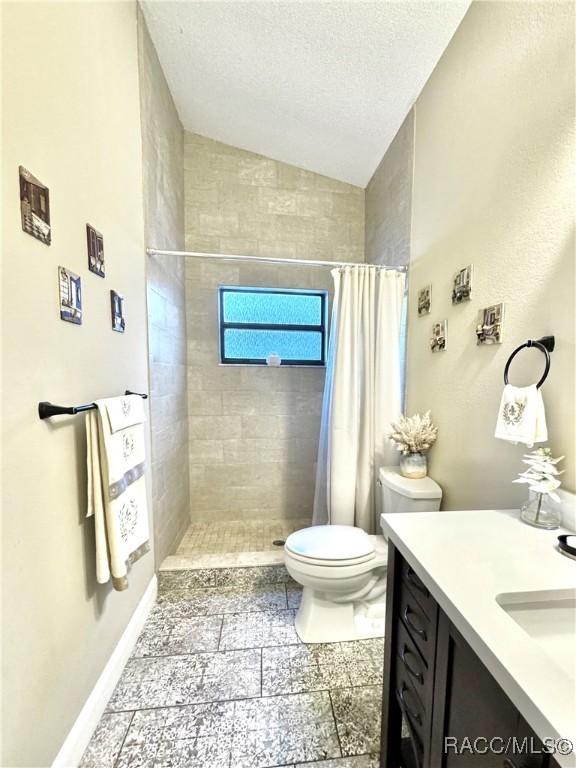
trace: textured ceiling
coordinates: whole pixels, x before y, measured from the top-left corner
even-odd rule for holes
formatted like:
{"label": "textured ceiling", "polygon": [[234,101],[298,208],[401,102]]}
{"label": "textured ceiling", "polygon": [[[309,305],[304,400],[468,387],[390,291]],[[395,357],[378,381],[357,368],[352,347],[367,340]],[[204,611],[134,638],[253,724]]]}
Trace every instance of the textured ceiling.
{"label": "textured ceiling", "polygon": [[183,124],[187,130],[340,180],[365,187],[470,5],[470,0],[449,0],[434,2],[357,2],[291,1],[227,2],[144,0],[143,10]]}

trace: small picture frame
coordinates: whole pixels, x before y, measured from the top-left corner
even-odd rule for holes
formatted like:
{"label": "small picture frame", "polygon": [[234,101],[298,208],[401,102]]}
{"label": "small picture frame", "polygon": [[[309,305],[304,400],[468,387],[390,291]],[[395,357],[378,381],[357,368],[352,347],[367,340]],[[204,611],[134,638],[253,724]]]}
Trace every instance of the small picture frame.
{"label": "small picture frame", "polygon": [[27,170],[19,165],[19,176],[21,223],[23,231],[29,234],[47,245],[51,244],[49,189]]}
{"label": "small picture frame", "polygon": [[79,325],[82,323],[82,298],[81,277],[64,267],[58,266],[60,316],[62,320],[68,322]]}
{"label": "small picture frame", "polygon": [[124,296],[111,289],[110,293],[111,303],[111,308],[112,330],[119,332],[124,333],[125,329],[124,306]]}
{"label": "small picture frame", "polygon": [[476,329],[477,345],[492,345],[502,343],[503,324],[504,314],[504,303],[499,303],[480,310],[478,317],[478,323]]}
{"label": "small picture frame", "polygon": [[473,269],[472,265],[468,265],[468,266],[460,270],[455,274],[453,279],[452,304],[459,304],[471,300],[472,280],[472,275]]}
{"label": "small picture frame", "polygon": [[418,291],[417,306],[418,316],[423,316],[431,313],[431,297],[432,285],[430,284],[425,286]]}
{"label": "small picture frame", "polygon": [[89,270],[100,277],[105,278],[105,273],[103,235],[89,224],[86,224],[88,259],[88,266]]}
{"label": "small picture frame", "polygon": [[435,353],[445,351],[447,347],[447,320],[440,320],[442,321],[435,322],[432,327],[432,335],[430,339],[430,347],[432,352]]}

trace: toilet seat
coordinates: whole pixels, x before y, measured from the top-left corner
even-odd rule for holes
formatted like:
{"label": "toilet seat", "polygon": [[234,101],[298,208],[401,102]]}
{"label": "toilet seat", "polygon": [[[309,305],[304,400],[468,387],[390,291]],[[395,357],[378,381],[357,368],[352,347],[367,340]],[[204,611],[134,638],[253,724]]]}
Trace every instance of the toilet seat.
{"label": "toilet seat", "polygon": [[361,529],[353,526],[337,525],[314,526],[297,531],[289,535],[285,544],[286,554],[293,559],[309,565],[317,565],[325,567],[338,567],[358,565],[369,562],[375,558],[375,549],[372,539]]}
{"label": "toilet seat", "polygon": [[358,565],[372,561],[375,557],[375,553],[373,552],[363,557],[334,560],[315,558],[313,558],[295,553],[289,549],[287,549],[285,554],[292,559],[309,565],[316,565],[325,568],[333,568]]}

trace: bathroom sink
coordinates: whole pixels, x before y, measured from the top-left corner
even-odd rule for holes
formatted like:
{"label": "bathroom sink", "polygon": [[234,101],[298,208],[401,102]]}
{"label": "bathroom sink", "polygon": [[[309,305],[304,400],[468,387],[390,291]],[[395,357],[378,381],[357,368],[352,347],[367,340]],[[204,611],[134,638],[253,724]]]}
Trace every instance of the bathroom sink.
{"label": "bathroom sink", "polygon": [[576,681],[576,589],[566,589],[562,590],[509,593],[500,594],[495,598],[498,604],[533,640],[563,671],[567,676]]}

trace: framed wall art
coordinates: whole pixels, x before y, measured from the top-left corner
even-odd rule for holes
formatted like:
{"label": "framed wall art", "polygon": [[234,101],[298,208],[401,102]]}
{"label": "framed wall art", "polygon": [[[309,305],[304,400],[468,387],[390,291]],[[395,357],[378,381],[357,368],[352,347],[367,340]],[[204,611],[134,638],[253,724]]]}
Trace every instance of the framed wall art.
{"label": "framed wall art", "polygon": [[29,234],[47,245],[51,244],[49,189],[27,170],[20,165],[19,172],[21,223],[23,231]]}
{"label": "framed wall art", "polygon": [[124,296],[111,289],[110,293],[111,303],[112,330],[123,333],[125,330],[124,303]]}
{"label": "framed wall art", "polygon": [[81,277],[62,266],[58,266],[59,288],[60,316],[62,320],[73,323],[78,325],[82,323],[82,300]]}
{"label": "framed wall art", "polygon": [[484,308],[479,311],[478,320],[476,331],[478,345],[489,345],[500,344],[502,341],[502,337],[504,313],[504,304],[500,303]]}
{"label": "framed wall art", "polygon": [[417,306],[418,316],[423,316],[429,314],[431,310],[431,292],[432,288],[431,284],[425,286],[418,291]]}
{"label": "framed wall art", "polygon": [[452,304],[459,304],[471,300],[472,280],[472,265],[469,265],[456,273],[453,279]]}
{"label": "framed wall art", "polygon": [[430,339],[430,347],[432,352],[437,352],[444,351],[447,346],[447,320],[441,320],[433,324],[432,331],[432,335]]}
{"label": "framed wall art", "polygon": [[88,266],[90,271],[103,278],[105,277],[104,252],[103,243],[103,236],[95,229],[90,225],[86,223],[88,258]]}

